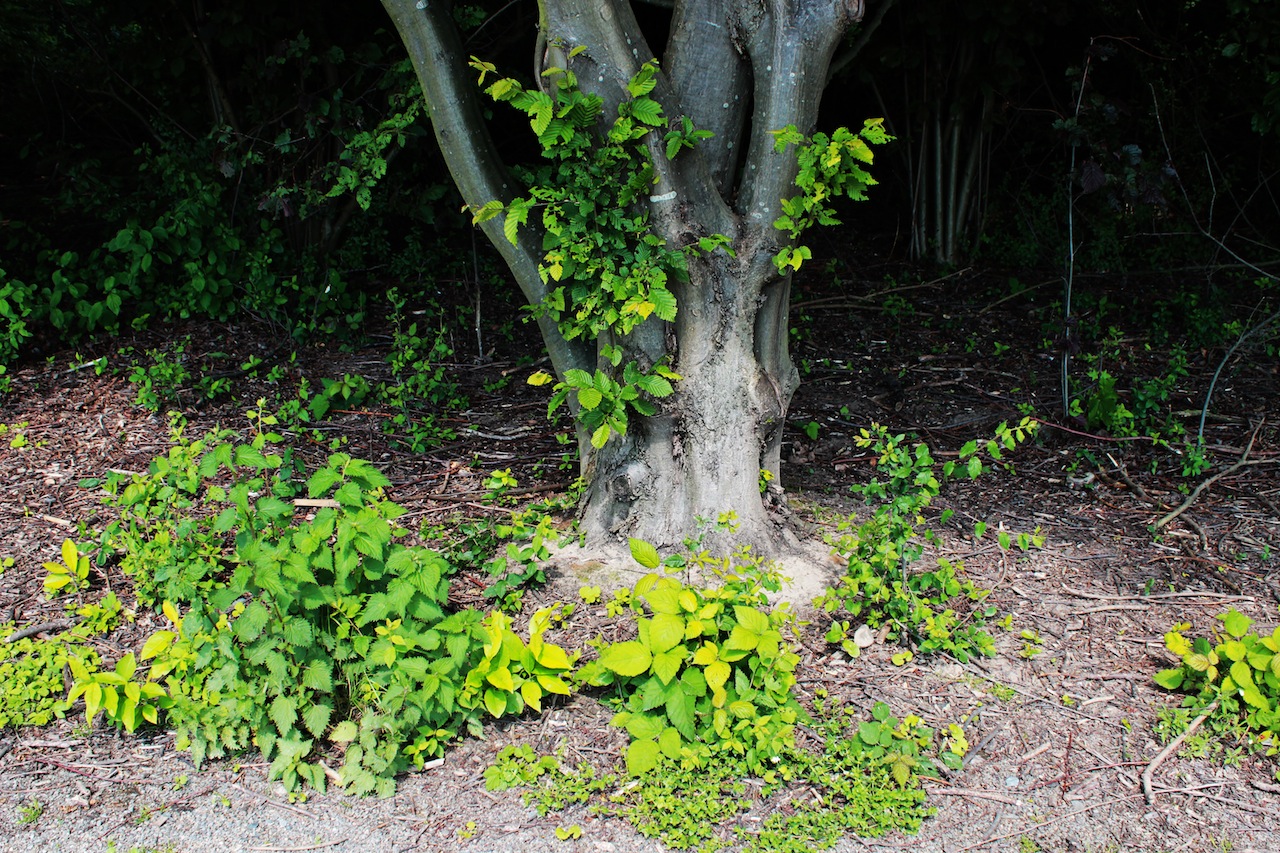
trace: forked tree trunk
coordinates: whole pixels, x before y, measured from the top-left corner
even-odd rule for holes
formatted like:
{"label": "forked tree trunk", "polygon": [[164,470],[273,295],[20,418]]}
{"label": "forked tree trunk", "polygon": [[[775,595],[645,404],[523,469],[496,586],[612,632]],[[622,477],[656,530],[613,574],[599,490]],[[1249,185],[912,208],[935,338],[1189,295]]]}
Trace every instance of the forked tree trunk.
{"label": "forked tree trunk", "polygon": [[[656,180],[649,203],[651,229],[676,247],[714,233],[729,236],[732,253],[722,250],[690,261],[689,282],[670,286],[679,304],[675,322],[664,324],[652,318],[624,338],[598,342],[623,347],[625,360],[648,366],[666,358],[683,378],[653,418],[632,417],[628,432],[595,451],[580,433],[583,471],[589,483],[582,510],[583,531],[596,540],[635,536],[669,549],[697,531],[699,517],[713,522],[720,513],[734,512],[740,528],[734,539],[774,554],[788,537],[761,500],[761,470],[778,474],[783,422],[799,378],[787,352],[790,278],[778,273],[771,259],[785,240],[773,226],[783,198],[794,194],[795,151],[776,152],[770,132],[790,125],[811,132],[832,54],[846,28],[862,16],[862,0],[676,0],[670,36],[653,96],[672,120],[684,115],[716,137],[694,150],[667,161],[660,131],[650,134],[649,145]],[[436,134],[452,174],[468,204],[477,209],[490,200],[511,201],[521,190],[509,177],[484,126],[474,78],[453,27],[449,4],[440,0],[383,0],[409,51],[429,105]],[[625,84],[655,53],[647,46],[627,0],[541,0],[540,64],[572,69],[582,87],[602,97],[607,119],[625,96]],[[531,304],[540,303],[548,289],[537,271],[542,256],[540,236],[529,229],[514,247],[504,238],[500,217],[483,224]],[[565,339],[545,316],[539,321],[555,371],[608,369],[595,348]]]}

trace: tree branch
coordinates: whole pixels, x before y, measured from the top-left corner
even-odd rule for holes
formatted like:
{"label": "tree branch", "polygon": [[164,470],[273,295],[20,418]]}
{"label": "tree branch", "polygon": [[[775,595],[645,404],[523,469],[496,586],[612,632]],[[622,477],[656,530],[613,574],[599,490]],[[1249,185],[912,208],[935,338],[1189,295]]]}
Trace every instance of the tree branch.
{"label": "tree branch", "polygon": [[712,177],[721,196],[728,199],[732,193],[750,101],[750,66],[732,39],[728,0],[690,0],[677,5],[671,24],[670,36],[663,57],[664,68],[683,110],[697,128],[710,131],[716,135],[702,142],[697,149],[706,160]]}
{"label": "tree branch", "polygon": [[[436,138],[454,180],[467,204],[477,209],[494,198],[506,204],[518,195],[519,189],[502,162],[484,121],[477,89],[447,3],[421,3],[417,0],[382,0],[406,47],[426,98]],[[524,230],[515,246],[503,236],[503,216],[486,221],[481,227],[508,264],[529,304],[539,304],[548,293],[538,269],[541,256],[535,235]],[[594,352],[582,342],[566,341],[550,318],[544,316],[537,320],[555,370],[561,376],[570,368],[589,369],[594,366]]]}
{"label": "tree branch", "polygon": [[834,3],[821,0],[771,0],[761,6],[735,7],[732,21],[734,38],[745,47],[754,75],[754,111],[751,124],[751,139],[746,161],[750,165],[739,188],[737,207],[746,229],[754,233],[758,263],[769,262],[775,240],[772,223],[777,218],[780,200],[791,194],[798,168],[794,151],[775,152],[772,132],[792,124],[803,133],[809,133],[814,126],[830,60],[845,30],[863,14],[863,0],[840,0]]}

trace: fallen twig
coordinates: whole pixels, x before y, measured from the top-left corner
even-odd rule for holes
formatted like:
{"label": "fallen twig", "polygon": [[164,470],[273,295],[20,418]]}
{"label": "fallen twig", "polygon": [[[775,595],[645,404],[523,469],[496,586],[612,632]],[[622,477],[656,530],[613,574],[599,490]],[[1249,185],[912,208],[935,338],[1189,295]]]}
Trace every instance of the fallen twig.
{"label": "fallen twig", "polygon": [[1150,609],[1150,605],[1133,603],[1131,604],[1120,603],[1118,604],[1100,605],[1073,612],[1071,615],[1078,616],[1107,611],[1146,611]]}
{"label": "fallen twig", "polygon": [[346,843],[347,839],[345,838],[327,842],[323,842],[311,845],[287,847],[279,846],[250,846],[243,848],[252,851],[280,851],[283,853],[291,853],[294,851],[308,851],[326,848]]}
{"label": "fallen twig", "polygon": [[31,625],[16,631],[5,639],[5,643],[12,643],[44,632],[63,631],[72,627],[74,623],[67,620],[53,620]]}
{"label": "fallen twig", "polygon": [[1190,723],[1185,731],[1167,745],[1148,765],[1141,776],[1142,788],[1147,805],[1154,805],[1154,792],[1152,786],[1152,776],[1154,772],[1168,757],[1176,751],[1187,738],[1196,731],[1199,727],[1217,708],[1220,700],[1215,699],[1197,718]]}
{"label": "fallen twig", "polygon": [[314,815],[308,812],[290,805],[276,801],[264,795],[238,784],[233,782],[230,786],[246,794],[256,797],[266,804],[306,817],[310,819],[314,819]]}
{"label": "fallen twig", "polygon": [[[1142,795],[1133,794],[1093,804],[1078,810],[1034,824],[1031,830],[1039,830],[1051,825],[1097,809],[1115,805],[1137,799]],[[962,853],[1002,840],[1016,836],[1024,835],[1030,830],[1024,827],[1002,835],[993,836],[960,849]]]}
{"label": "fallen twig", "polygon": [[1254,430],[1241,456],[1237,462],[1225,470],[1202,481],[1180,505],[1156,522],[1153,529],[1158,531],[1171,522],[1192,506],[1205,489],[1217,481],[1248,464],[1248,457],[1258,434],[1265,420],[1264,418]]}
{"label": "fallen twig", "polygon": [[1012,805],[1017,803],[1016,799],[992,792],[974,789],[956,788],[948,788],[933,786],[926,786],[925,791],[931,795],[966,797],[985,799]]}
{"label": "fallen twig", "polygon": [[1274,809],[1239,800],[1224,797],[1191,788],[1160,788],[1158,793],[1178,793],[1213,800],[1238,808],[1270,817],[1275,817],[1276,813]]}
{"label": "fallen twig", "polygon": [[1079,590],[1062,584],[1061,588],[1069,594],[1078,597],[1099,600],[1124,601],[1155,601],[1165,599],[1198,598],[1211,598],[1217,601],[1254,601],[1253,596],[1235,596],[1225,595],[1211,591],[1185,591],[1145,595],[1112,595],[1095,593]]}

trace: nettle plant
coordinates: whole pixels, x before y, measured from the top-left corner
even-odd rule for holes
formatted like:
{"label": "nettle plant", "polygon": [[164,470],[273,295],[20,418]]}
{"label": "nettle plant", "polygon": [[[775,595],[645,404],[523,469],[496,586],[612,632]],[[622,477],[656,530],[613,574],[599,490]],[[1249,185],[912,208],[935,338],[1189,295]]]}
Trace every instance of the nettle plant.
{"label": "nettle plant", "polygon": [[[572,662],[563,649],[542,639],[554,615],[549,610],[534,614],[527,643],[503,615],[448,611],[448,562],[431,549],[402,543],[408,532],[396,522],[404,510],[386,498],[387,478],[370,463],[337,452],[304,480],[299,466],[271,450],[280,437],[268,431],[273,418],[255,410],[253,439],[241,444],[225,429],[193,442],[182,440],[146,474],[108,489],[122,509],[122,520],[108,534],[108,545],[125,550],[122,564],[148,602],[159,601],[170,626],[149,638],[139,657],[150,669],[78,677],[73,692],[87,696],[97,682],[125,696],[138,692],[137,715],[154,722],[160,711],[196,761],[257,746],[271,763],[270,774],[291,789],[304,782],[322,791],[331,777],[351,793],[391,794],[396,774],[442,753],[444,744],[463,730],[477,731],[483,718],[539,709],[545,694],[566,694]],[[329,749],[341,753],[341,766],[332,771],[323,762]],[[112,711],[102,700],[109,719],[130,727],[132,719]],[[311,511],[301,514],[294,500],[302,499]]]}
{"label": "nettle plant", "polygon": [[[857,446],[875,453],[877,478],[852,490],[876,507],[869,519],[851,519],[840,524],[842,535],[831,542],[837,554],[846,560],[847,568],[836,586],[828,588],[815,603],[836,617],[825,638],[856,658],[860,648],[850,630],[858,621],[874,629],[888,625],[888,637],[909,647],[893,655],[894,663],[903,664],[916,653],[950,653],[963,663],[973,655],[993,655],[994,642],[983,626],[997,611],[983,602],[990,593],[963,576],[963,563],[938,556],[934,569],[915,569],[928,547],[937,547],[938,538],[923,513],[940,491],[939,473],[943,479],[958,476],[977,478],[987,467],[982,460],[982,451],[994,462],[1003,462],[1005,453],[1034,433],[1036,424],[1026,417],[1017,426],[999,425],[995,438],[981,444],[973,439],[961,448],[957,458],[938,466],[924,443],[908,444],[906,435],[894,435],[877,423],[856,438]],[[1001,530],[997,542],[1003,550],[1016,544],[1022,551],[1044,544],[1038,533],[1013,535]],[[953,512],[945,509],[939,520],[946,524]],[[979,535],[986,530],[984,523],[974,531]]]}
{"label": "nettle plant", "polygon": [[[618,710],[611,723],[626,729],[632,740],[626,752],[627,769],[635,776],[655,769],[663,758],[704,765],[722,751],[742,755],[751,771],[772,778],[776,759],[794,746],[794,726],[803,713],[792,695],[798,658],[783,639],[782,628],[794,618],[786,607],[768,609],[766,590],[777,587],[777,572],[745,552],[712,568],[722,581],[719,586],[703,588],[652,571],[639,580],[631,591],[630,606],[635,615],[637,639],[600,645],[599,658],[582,666],[577,678],[586,685],[613,688],[604,700]],[[632,539],[631,554],[644,568],[657,569],[663,564],[651,544]],[[689,568],[690,560],[681,557],[667,568]]]}
{"label": "nettle plant", "polygon": [[1166,648],[1182,660],[1181,666],[1160,671],[1154,679],[1160,686],[1189,693],[1181,706],[1195,710],[1204,709],[1215,700],[1219,702],[1218,713],[1230,717],[1243,718],[1245,724],[1265,745],[1266,755],[1280,754],[1280,626],[1268,634],[1260,635],[1250,630],[1252,619],[1233,609],[1216,617],[1223,625],[1213,638],[1199,637],[1190,640],[1182,633],[1191,628],[1189,624],[1177,624],[1164,637]]}

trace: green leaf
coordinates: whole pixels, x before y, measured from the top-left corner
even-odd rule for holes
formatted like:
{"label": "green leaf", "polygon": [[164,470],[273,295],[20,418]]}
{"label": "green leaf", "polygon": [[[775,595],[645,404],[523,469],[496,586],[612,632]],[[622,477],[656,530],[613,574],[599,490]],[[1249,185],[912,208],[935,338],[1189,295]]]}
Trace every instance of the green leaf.
{"label": "green leaf", "polygon": [[649,646],[655,655],[672,649],[685,638],[685,620],[679,616],[673,614],[660,612],[655,615],[650,622],[649,633]]}
{"label": "green leaf", "polygon": [[661,718],[655,715],[643,713],[615,715],[614,723],[623,725],[631,737],[636,740],[643,740],[656,738],[666,725]]}
{"label": "green leaf", "polygon": [[334,727],[329,736],[329,740],[336,743],[345,743],[353,741],[357,737],[358,731],[357,723],[348,719],[340,722]]}
{"label": "green leaf", "polygon": [[309,498],[315,499],[327,493],[336,485],[342,482],[342,473],[328,467],[316,470],[309,479],[307,485]]}
{"label": "green leaf", "polygon": [[315,659],[308,663],[303,673],[302,682],[304,687],[324,693],[332,692],[333,687],[332,672],[329,659]]}
{"label": "green leaf", "polygon": [[668,727],[662,731],[658,739],[658,743],[662,753],[667,757],[673,759],[677,759],[681,757],[682,743],[681,733],[676,728]]}
{"label": "green leaf", "polygon": [[235,621],[233,625],[233,631],[238,639],[244,642],[251,642],[257,639],[262,634],[271,614],[261,601],[253,601]]}
{"label": "green leaf", "polygon": [[269,715],[279,734],[283,737],[288,736],[293,729],[297,716],[295,702],[286,696],[280,694],[271,703],[269,709]]}
{"label": "green leaf", "polygon": [[661,559],[655,547],[646,541],[634,537],[629,539],[629,546],[632,557],[642,566],[648,569],[655,569],[661,564]]}
{"label": "green leaf", "polygon": [[625,757],[628,771],[630,775],[637,776],[643,775],[656,767],[661,755],[661,750],[656,740],[638,740],[632,742],[626,751]]}
{"label": "green leaf", "polygon": [[579,390],[593,388],[593,377],[587,372],[578,368],[573,368],[566,371],[565,378],[565,383],[570,386]]}
{"label": "green leaf", "polygon": [[594,410],[599,406],[603,399],[602,393],[594,388],[581,389],[578,393],[578,401],[582,408],[588,410]]}
{"label": "green leaf", "polygon": [[485,692],[484,697],[484,701],[486,708],[493,717],[500,718],[506,712],[507,706],[507,694],[489,687]]}
{"label": "green leaf", "polygon": [[1158,685],[1170,690],[1176,690],[1182,685],[1185,678],[1185,670],[1181,667],[1163,670],[1157,673],[1153,679]]}
{"label": "green leaf", "polygon": [[734,609],[735,617],[740,625],[755,634],[763,634],[770,629],[769,617],[758,609],[742,605],[735,605]]}
{"label": "green leaf", "polygon": [[308,731],[317,737],[322,736],[327,726],[333,710],[330,705],[318,703],[309,706],[303,713],[303,723]]}
{"label": "green leaf", "polygon": [[[649,300],[655,305],[654,315],[664,322],[671,322],[675,320],[677,312],[677,303],[675,295],[664,287],[654,287],[650,289]],[[656,397],[669,396],[670,390],[664,394],[645,388],[650,393]],[[665,386],[670,389],[670,384]]]}
{"label": "green leaf", "polygon": [[670,683],[679,671],[684,659],[683,647],[663,652],[653,655],[652,668],[655,675],[665,684]]}
{"label": "green leaf", "polygon": [[1247,632],[1253,620],[1233,608],[1229,612],[1216,617],[1223,621],[1224,628],[1230,636],[1237,638],[1243,637]]}
{"label": "green leaf", "polygon": [[625,677],[637,676],[645,672],[650,668],[652,657],[649,649],[638,641],[626,641],[606,647],[600,656],[601,664],[610,670]]}

